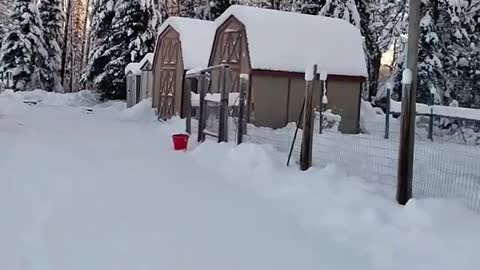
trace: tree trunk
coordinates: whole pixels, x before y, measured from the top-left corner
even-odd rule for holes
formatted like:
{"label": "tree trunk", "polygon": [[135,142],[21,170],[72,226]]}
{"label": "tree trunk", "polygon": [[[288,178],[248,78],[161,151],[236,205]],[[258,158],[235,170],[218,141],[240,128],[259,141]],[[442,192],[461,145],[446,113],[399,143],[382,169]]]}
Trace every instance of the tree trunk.
{"label": "tree trunk", "polygon": [[370,65],[369,78],[369,97],[370,101],[374,100],[377,94],[378,88],[378,80],[379,82],[381,64],[382,54],[379,52],[375,54],[372,57]]}
{"label": "tree trunk", "polygon": [[88,57],[87,52],[87,38],[89,41],[89,38],[87,36],[87,27],[89,15],[89,8],[91,0],[87,0],[85,11],[85,17],[83,25],[84,26],[83,33],[84,38],[82,46],[82,50],[83,50],[82,56],[83,56],[81,60],[82,61],[81,66],[81,70],[83,70],[86,65],[86,61]]}
{"label": "tree trunk", "polygon": [[68,0],[67,5],[66,17],[66,21],[64,31],[63,49],[62,53],[61,74],[61,83],[64,88],[65,79],[66,67],[66,61],[68,45],[68,33],[70,26],[70,22],[72,7],[72,1],[74,0]]}

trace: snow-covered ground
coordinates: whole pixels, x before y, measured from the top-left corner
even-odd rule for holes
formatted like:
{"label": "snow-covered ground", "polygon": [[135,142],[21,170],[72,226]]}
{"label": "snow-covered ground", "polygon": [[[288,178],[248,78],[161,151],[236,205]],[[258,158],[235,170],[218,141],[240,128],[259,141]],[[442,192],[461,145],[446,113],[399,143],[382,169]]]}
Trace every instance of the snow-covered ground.
{"label": "snow-covered ground", "polygon": [[[162,124],[156,121],[147,100],[128,110],[122,102],[95,105],[91,94],[59,95],[37,92],[38,95],[5,93],[0,96],[0,269],[25,270],[186,269],[250,269],[350,269],[397,269],[479,269],[480,218],[453,201],[437,200],[412,201],[405,207],[398,206],[392,199],[375,192],[361,178],[349,176],[339,167],[314,168],[306,172],[284,166],[285,158],[271,146],[247,144],[239,146],[207,142],[199,146],[193,144],[187,153],[172,151],[170,135],[181,130],[184,123],[177,121]],[[31,106],[22,102],[24,98],[43,101]]]}

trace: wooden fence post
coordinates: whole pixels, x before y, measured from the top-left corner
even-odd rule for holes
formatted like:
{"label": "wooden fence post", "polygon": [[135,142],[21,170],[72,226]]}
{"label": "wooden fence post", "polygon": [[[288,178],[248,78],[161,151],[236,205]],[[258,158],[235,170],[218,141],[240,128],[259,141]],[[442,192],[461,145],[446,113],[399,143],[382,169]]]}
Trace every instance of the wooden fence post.
{"label": "wooden fence post", "polygon": [[408,68],[403,73],[403,86],[401,123],[399,157],[398,175],[397,194],[397,201],[404,206],[412,196],[413,168],[413,161],[414,155],[413,150],[414,138],[411,137],[416,135],[412,131],[411,122],[413,113],[413,118],[415,121],[415,110],[410,110],[412,99],[411,94],[412,85],[411,72]]}
{"label": "wooden fence post", "polygon": [[410,0],[409,22],[407,52],[407,68],[404,72],[403,81],[404,86],[402,100],[400,141],[398,175],[398,182],[396,198],[399,204],[404,205],[412,198],[412,194],[415,139],[416,102],[417,84],[418,60],[418,56],[420,33],[421,7],[421,0]]}
{"label": "wooden fence post", "polygon": [[207,91],[206,86],[206,76],[205,72],[203,72],[199,75],[198,79],[199,81],[198,85],[199,103],[198,127],[198,136],[196,141],[201,142],[205,141],[205,135],[204,133],[206,117],[205,99],[206,91]]}
{"label": "wooden fence post", "polygon": [[246,130],[245,109],[245,104],[247,87],[249,78],[248,74],[240,74],[240,83],[239,104],[239,111],[237,137],[237,144],[241,144],[243,141],[243,136]]}
{"label": "wooden fence post", "polygon": [[191,125],[192,111],[191,96],[191,92],[195,86],[196,80],[195,78],[189,78],[188,81],[188,86],[186,90],[184,103],[186,106],[185,110],[186,122],[186,132],[189,134],[191,134]]}
{"label": "wooden fence post", "polygon": [[308,170],[312,165],[312,154],[313,142],[314,120],[313,83],[314,78],[317,72],[317,65],[314,65],[312,69],[308,68],[305,73],[306,88],[305,93],[305,102],[304,106],[305,110],[303,116],[303,130],[301,150],[300,163],[300,170],[304,171]]}
{"label": "wooden fence post", "polygon": [[319,109],[319,133],[322,134],[323,130],[323,113],[327,104],[324,102],[326,101],[324,97],[326,97],[326,82],[328,74],[326,71],[321,71],[320,74],[320,82]]}
{"label": "wooden fence post", "polygon": [[386,109],[385,128],[385,132],[384,137],[385,139],[389,139],[390,122],[391,106],[391,88],[387,86],[387,94]]}

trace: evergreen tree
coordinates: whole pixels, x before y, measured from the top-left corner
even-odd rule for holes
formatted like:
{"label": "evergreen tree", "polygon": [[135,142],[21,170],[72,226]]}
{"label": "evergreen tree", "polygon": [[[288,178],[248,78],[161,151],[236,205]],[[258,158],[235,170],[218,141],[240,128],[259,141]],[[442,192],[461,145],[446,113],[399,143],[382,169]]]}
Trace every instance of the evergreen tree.
{"label": "evergreen tree", "polygon": [[[475,80],[477,71],[479,39],[478,24],[478,10],[472,10],[472,6],[479,1],[460,0],[456,1],[442,0],[429,0],[422,2],[422,17],[421,23],[417,99],[420,103],[435,103],[447,105],[454,99],[458,101],[461,106],[470,106],[473,101],[474,95]],[[405,61],[401,60],[398,66],[395,78],[397,97],[401,97],[401,72],[405,67]]]}
{"label": "evergreen tree", "polygon": [[210,0],[210,6],[211,19],[213,20],[217,18],[227,9],[231,6],[231,4],[230,0]]}
{"label": "evergreen tree", "polygon": [[13,75],[14,86],[14,90],[32,90],[38,88],[43,88],[43,82],[48,81],[48,73],[46,67],[46,61],[48,54],[45,48],[45,42],[43,36],[43,28],[38,10],[36,4],[29,0],[16,0],[11,18],[14,28],[7,33],[0,51],[0,71],[4,72],[11,71]]}
{"label": "evergreen tree", "polygon": [[39,9],[40,15],[44,28],[44,36],[48,55],[47,64],[49,75],[49,79],[47,83],[47,88],[57,92],[63,92],[63,88],[61,84],[60,74],[61,64],[61,54],[62,56],[61,46],[63,39],[63,30],[62,28],[64,23],[63,0],[41,0],[38,7]]}
{"label": "evergreen tree", "polygon": [[109,59],[102,74],[96,78],[95,83],[96,88],[100,90],[104,98],[111,99],[124,99],[126,96],[126,92],[124,68],[128,63],[140,61],[146,53],[153,51],[155,42],[155,34],[150,27],[150,21],[149,23],[150,14],[143,1],[139,0],[118,0],[115,5],[115,15],[112,21],[111,33],[108,39],[108,47],[103,54]]}
{"label": "evergreen tree", "polygon": [[4,36],[8,31],[10,28],[11,23],[10,22],[10,17],[13,7],[13,1],[11,0],[0,0],[0,46],[1,44]]}
{"label": "evergreen tree", "polygon": [[82,81],[92,85],[95,89],[100,90],[95,86],[98,86],[98,81],[101,81],[104,74],[105,67],[110,60],[109,56],[106,52],[110,46],[109,40],[113,19],[115,15],[114,8],[117,0],[94,0],[92,7],[92,19],[90,27],[91,31],[91,41],[89,54],[87,63],[82,77]]}

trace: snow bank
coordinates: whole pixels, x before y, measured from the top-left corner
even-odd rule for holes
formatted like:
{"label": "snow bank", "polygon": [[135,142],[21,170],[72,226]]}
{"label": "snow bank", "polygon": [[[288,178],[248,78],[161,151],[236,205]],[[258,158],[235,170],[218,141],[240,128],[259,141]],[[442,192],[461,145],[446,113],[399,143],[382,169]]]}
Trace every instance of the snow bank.
{"label": "snow bank", "polygon": [[363,39],[359,30],[354,26],[344,20],[319,16],[305,15],[298,13],[234,5],[228,8],[216,21],[219,26],[232,16],[236,18],[245,25],[249,55],[252,69],[295,72],[304,73],[307,66],[313,63],[318,64],[318,70],[324,70],[333,75],[342,75],[368,77],[363,47]]}
{"label": "snow bank", "polygon": [[155,113],[152,107],[152,102],[151,97],[147,99],[143,100],[137,104],[132,107],[125,110],[121,112],[120,116],[122,120],[137,121],[156,121]]}
{"label": "snow bank", "polygon": [[[450,117],[455,117],[468,119],[472,120],[476,120],[480,121],[480,109],[462,108],[463,107],[443,106],[437,105],[431,106],[421,103],[417,103],[416,108],[418,114],[429,114],[433,111],[434,115]],[[391,100],[391,112],[397,113],[401,113],[401,102],[396,102],[398,101]]]}
{"label": "snow bank", "polygon": [[[213,163],[221,178],[253,191],[259,196],[282,206],[285,211],[300,221],[307,230],[311,230],[318,236],[328,238],[355,251],[371,263],[370,269],[434,269],[475,269],[480,266],[480,260],[475,254],[480,238],[478,231],[480,224],[480,218],[453,201],[441,200],[412,200],[404,207],[397,205],[393,199],[383,197],[374,191],[359,178],[346,176],[339,167],[329,166],[324,169],[312,169],[305,173],[299,173],[297,169],[284,168],[284,158],[268,146],[251,145],[247,144],[236,147],[214,144],[205,144],[199,146],[192,154],[204,167]],[[335,269],[346,269],[340,261]],[[335,256],[335,252],[331,251],[327,256]],[[355,269],[368,269],[357,265]]]}
{"label": "snow bank", "polygon": [[177,32],[179,33],[181,44],[183,64],[184,69],[188,70],[200,67],[207,67],[209,60],[216,28],[216,24],[214,22],[189,18],[173,17],[169,17],[161,26],[158,32],[159,37],[157,42],[160,42],[160,37],[165,30],[171,27]]}
{"label": "snow bank", "polygon": [[49,92],[42,90],[33,90],[35,91],[17,92],[11,92],[11,91],[3,93],[2,95],[9,95],[18,101],[24,102],[25,101],[32,101],[37,102],[41,105],[52,106],[62,106],[81,107],[92,106],[98,103],[99,98],[98,94],[88,90],[85,90],[73,93],[59,93]]}

